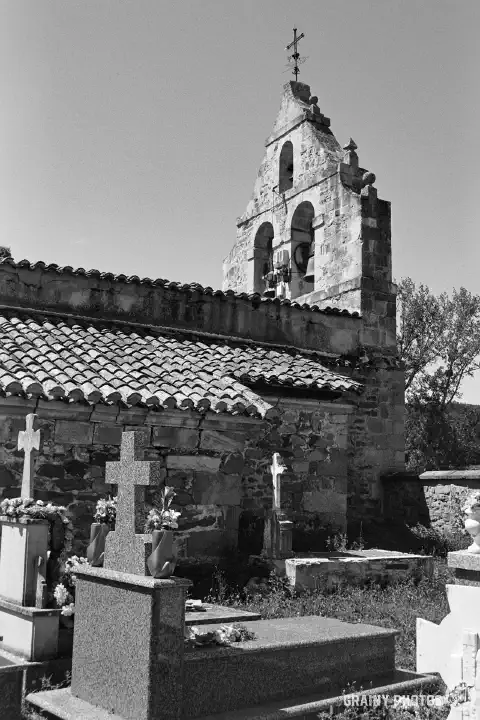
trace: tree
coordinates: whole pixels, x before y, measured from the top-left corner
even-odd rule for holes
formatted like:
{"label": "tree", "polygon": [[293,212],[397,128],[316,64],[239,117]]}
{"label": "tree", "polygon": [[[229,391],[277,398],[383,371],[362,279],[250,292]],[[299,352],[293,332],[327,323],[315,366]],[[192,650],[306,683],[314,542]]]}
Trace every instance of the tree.
{"label": "tree", "polygon": [[454,289],[451,298],[445,292],[436,297],[426,285],[421,284],[417,287],[411,278],[403,278],[398,285],[397,303],[399,313],[397,342],[399,355],[405,361],[407,400],[415,399],[423,403],[432,403],[442,410],[461,397],[460,388],[462,381],[480,368],[480,297],[462,288],[458,291]]}
{"label": "tree", "polygon": [[0,246],[0,259],[6,258],[8,257],[12,257],[10,248],[6,246]]}
{"label": "tree", "polygon": [[418,469],[460,466],[479,461],[480,457],[478,437],[479,413],[454,404],[461,398],[461,382],[480,368],[480,297],[469,292],[464,287],[454,291],[450,297],[446,292],[436,297],[425,284],[417,287],[413,280],[405,277],[398,285],[397,305],[399,314],[397,342],[399,355],[405,361],[407,410],[405,434],[408,467]]}

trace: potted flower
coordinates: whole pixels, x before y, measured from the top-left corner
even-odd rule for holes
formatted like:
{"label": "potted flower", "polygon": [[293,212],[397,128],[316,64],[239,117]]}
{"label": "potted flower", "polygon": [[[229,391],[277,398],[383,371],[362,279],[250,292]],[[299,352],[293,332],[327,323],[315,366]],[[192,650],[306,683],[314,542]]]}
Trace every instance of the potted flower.
{"label": "potted flower", "polygon": [[117,497],[109,497],[106,499],[100,499],[97,503],[94,517],[94,521],[91,525],[90,534],[90,542],[87,549],[87,558],[89,563],[95,567],[103,566],[106,536],[115,525],[117,504]]}
{"label": "potted flower", "polygon": [[170,577],[173,573],[175,568],[177,551],[173,539],[173,530],[178,528],[178,524],[177,520],[181,513],[170,508],[176,491],[171,487],[165,486],[162,491],[161,498],[161,510],[153,509],[149,512],[146,523],[145,532],[152,532],[152,552],[147,561],[147,566],[152,577],[159,579]]}

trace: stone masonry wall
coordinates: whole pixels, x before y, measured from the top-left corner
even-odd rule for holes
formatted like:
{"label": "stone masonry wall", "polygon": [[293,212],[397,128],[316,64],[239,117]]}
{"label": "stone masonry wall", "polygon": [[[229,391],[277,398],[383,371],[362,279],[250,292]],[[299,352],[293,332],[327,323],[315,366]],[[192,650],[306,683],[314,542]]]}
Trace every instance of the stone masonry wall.
{"label": "stone masonry wall", "polygon": [[384,478],[384,512],[386,517],[404,522],[410,526],[420,524],[446,534],[464,532],[464,519],[462,508],[468,495],[472,490],[480,488],[480,481],[470,481],[459,484],[444,484],[444,481],[438,482],[422,482],[420,476],[413,474],[409,477],[405,473]]}
{"label": "stone masonry wall", "polygon": [[[115,406],[86,406],[59,402],[29,401],[18,398],[0,398],[0,497],[18,497],[24,456],[16,450],[18,431],[24,428],[25,414],[36,411],[41,432],[41,449],[35,461],[35,498],[67,506],[73,517],[76,530],[75,552],[83,554],[97,498],[114,493],[115,488],[105,483],[105,462],[118,460],[122,431],[143,429],[148,445],[144,459],[159,460],[164,464],[164,481],[178,491],[175,503],[182,511],[179,532],[182,556],[200,559],[217,557],[226,545],[238,545],[238,526],[247,529],[257,526],[256,546],[246,549],[261,552],[261,528],[266,511],[271,508],[273,494],[270,467],[273,452],[282,452],[289,467],[282,483],[283,503],[300,529],[315,519],[316,527],[326,526],[344,529],[346,521],[349,416],[351,407],[305,400],[304,406],[285,400],[276,419],[265,421],[238,416],[203,414],[187,411],[149,411],[145,408],[121,409]],[[152,504],[158,499],[155,491],[147,491]]]}

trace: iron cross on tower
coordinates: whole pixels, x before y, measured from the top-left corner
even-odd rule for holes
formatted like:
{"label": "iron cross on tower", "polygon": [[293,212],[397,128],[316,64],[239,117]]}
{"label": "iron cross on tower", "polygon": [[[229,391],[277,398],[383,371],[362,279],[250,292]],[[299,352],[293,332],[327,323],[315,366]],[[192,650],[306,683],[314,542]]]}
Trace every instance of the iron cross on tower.
{"label": "iron cross on tower", "polygon": [[302,33],[297,37],[297,28],[294,28],[293,31],[294,35],[294,39],[290,44],[286,46],[285,50],[288,51],[293,48],[293,53],[289,56],[289,60],[293,62],[293,67],[292,71],[295,76],[295,80],[298,81],[298,75],[300,71],[298,65],[302,60],[298,51],[298,42],[306,36]]}

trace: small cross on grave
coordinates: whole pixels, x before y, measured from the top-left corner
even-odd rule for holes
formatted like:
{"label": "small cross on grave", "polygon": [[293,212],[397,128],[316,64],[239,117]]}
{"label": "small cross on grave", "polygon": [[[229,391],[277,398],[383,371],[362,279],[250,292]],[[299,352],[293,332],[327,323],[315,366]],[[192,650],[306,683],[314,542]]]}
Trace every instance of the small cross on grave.
{"label": "small cross on grave", "polygon": [[143,575],[147,574],[146,560],[151,552],[151,541],[144,534],[145,486],[159,485],[162,478],[162,469],[160,461],[142,461],[145,443],[143,432],[123,432],[122,438],[120,462],[106,462],[106,482],[118,485],[117,508],[115,531],[107,534],[104,567],[121,572]]}
{"label": "small cross on grave", "polygon": [[34,469],[31,456],[33,450],[39,450],[40,446],[40,430],[34,430],[34,423],[36,418],[36,414],[28,414],[26,417],[26,430],[18,432],[18,450],[24,450],[24,461],[21,492],[21,498],[33,498],[34,482]]}
{"label": "small cross on grave", "polygon": [[287,469],[285,464],[279,453],[274,453],[270,467],[272,475],[273,487],[273,500],[272,509],[268,516],[265,524],[264,541],[264,554],[273,559],[280,559],[292,556],[292,531],[293,523],[287,519],[286,515],[281,508],[281,476]]}

